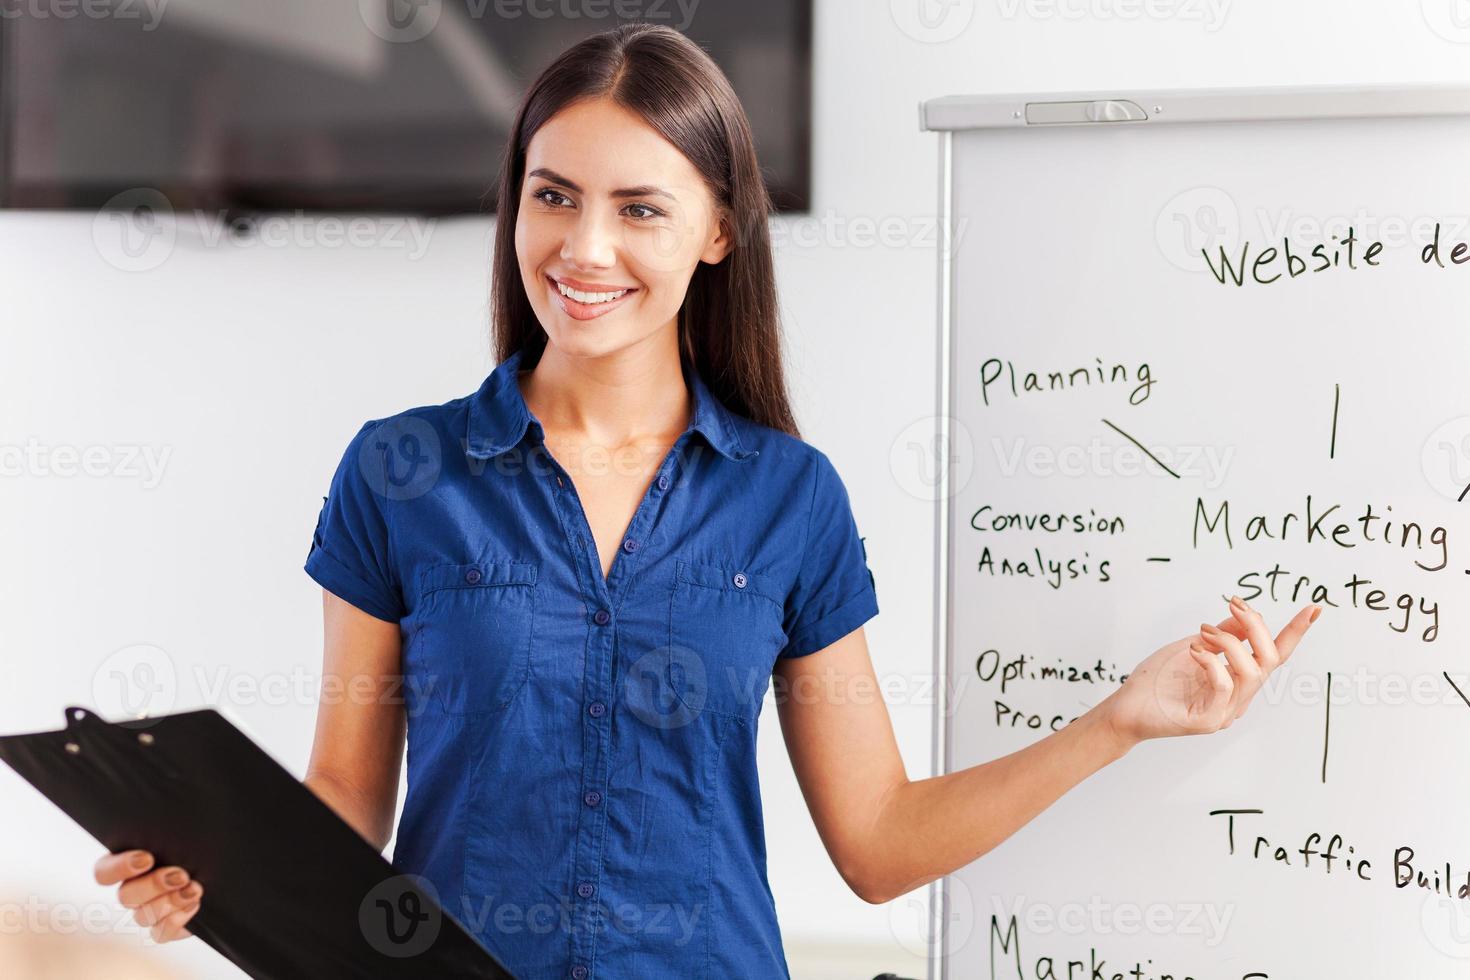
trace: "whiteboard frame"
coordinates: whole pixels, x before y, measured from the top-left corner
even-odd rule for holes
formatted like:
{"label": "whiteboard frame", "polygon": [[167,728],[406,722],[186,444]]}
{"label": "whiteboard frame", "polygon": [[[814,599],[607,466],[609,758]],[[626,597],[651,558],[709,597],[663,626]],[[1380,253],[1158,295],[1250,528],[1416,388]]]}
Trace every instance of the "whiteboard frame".
{"label": "whiteboard frame", "polygon": [[[953,638],[951,634],[949,564],[951,476],[947,463],[953,405],[951,392],[952,376],[952,302],[953,298],[952,213],[952,133],[939,133],[938,186],[938,273],[936,395],[934,450],[940,467],[935,506],[933,668],[936,681],[931,736],[931,776],[938,776],[953,769],[947,719],[950,715],[948,680]],[[940,980],[948,975],[945,941],[947,934],[947,892],[948,874],[928,885],[928,980]]]}
{"label": "whiteboard frame", "polygon": [[[1316,86],[1118,91],[1079,91],[953,95],[922,101],[919,106],[920,130],[938,133],[938,271],[935,448],[940,473],[935,504],[934,614],[933,620],[935,691],[931,738],[931,776],[952,772],[953,749],[948,722],[951,712],[949,683],[954,641],[950,616],[953,580],[949,572],[953,489],[947,451],[955,409],[953,391],[954,276],[953,271],[953,132],[988,129],[1050,129],[1062,126],[1108,129],[1163,124],[1470,115],[1470,85],[1330,85]],[[1143,120],[1028,123],[1028,106],[1063,103],[1129,103],[1143,110]],[[928,980],[950,980],[946,915],[949,874],[929,884]]]}
{"label": "whiteboard frame", "polygon": [[[1326,86],[1138,90],[1133,92],[1101,91],[952,95],[920,102],[920,130],[945,132],[991,128],[1051,128],[1057,124],[1111,127],[1181,123],[1447,115],[1470,114],[1470,86],[1458,85],[1334,85]],[[1141,108],[1146,118],[1136,121],[1028,124],[1026,107],[1065,102],[1129,102]]]}

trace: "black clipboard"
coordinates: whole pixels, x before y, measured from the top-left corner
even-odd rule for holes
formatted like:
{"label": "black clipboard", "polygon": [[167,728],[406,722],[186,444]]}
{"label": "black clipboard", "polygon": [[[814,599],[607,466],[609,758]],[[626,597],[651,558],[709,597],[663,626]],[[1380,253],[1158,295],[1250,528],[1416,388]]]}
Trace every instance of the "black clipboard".
{"label": "black clipboard", "polygon": [[67,708],[65,729],[0,737],[0,758],[112,852],[142,847],[155,855],[156,866],[184,866],[206,889],[199,909],[186,928],[253,977],[271,980],[290,978],[463,978],[515,980],[498,960],[442,908],[428,879],[402,874],[310,790],[218,712],[210,708],[111,723],[75,705]]}

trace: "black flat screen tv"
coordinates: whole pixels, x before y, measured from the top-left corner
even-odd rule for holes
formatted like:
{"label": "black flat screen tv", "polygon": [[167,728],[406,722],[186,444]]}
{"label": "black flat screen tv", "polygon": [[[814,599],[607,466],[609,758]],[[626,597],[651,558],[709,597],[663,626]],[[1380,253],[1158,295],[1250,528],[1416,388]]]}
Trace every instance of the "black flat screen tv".
{"label": "black flat screen tv", "polygon": [[580,38],[631,19],[668,24],[702,45],[725,71],[750,117],[762,166],[778,211],[806,211],[810,200],[811,0],[19,0],[0,11],[0,208],[97,208],[140,188],[161,192],[174,208],[239,213],[279,211],[348,211],[444,215],[494,212],[499,160],[511,119],[525,87],[556,55]]}

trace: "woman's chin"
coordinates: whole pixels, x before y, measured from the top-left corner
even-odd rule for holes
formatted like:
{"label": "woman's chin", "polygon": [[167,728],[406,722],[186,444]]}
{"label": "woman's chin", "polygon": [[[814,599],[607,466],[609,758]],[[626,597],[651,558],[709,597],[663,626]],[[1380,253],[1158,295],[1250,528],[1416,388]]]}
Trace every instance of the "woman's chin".
{"label": "woman's chin", "polygon": [[595,321],[580,321],[566,317],[558,312],[554,312],[552,325],[548,330],[543,322],[550,344],[564,354],[580,357],[602,356],[627,344],[621,331],[611,330]]}

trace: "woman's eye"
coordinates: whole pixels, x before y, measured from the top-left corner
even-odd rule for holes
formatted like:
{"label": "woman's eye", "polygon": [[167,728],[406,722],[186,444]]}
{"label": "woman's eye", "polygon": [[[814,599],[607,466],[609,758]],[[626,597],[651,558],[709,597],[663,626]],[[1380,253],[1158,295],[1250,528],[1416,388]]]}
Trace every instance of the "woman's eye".
{"label": "woman's eye", "polygon": [[[572,202],[563,194],[551,188],[543,188],[531,194],[533,198],[553,208],[560,209],[569,206]],[[663,212],[649,205],[641,203],[635,203],[627,206],[624,211],[631,217],[637,220],[646,220],[662,216]]]}
{"label": "woman's eye", "polygon": [[565,196],[554,190],[549,188],[544,188],[532,194],[534,198],[554,207],[559,207],[564,206],[559,202],[568,200]]}
{"label": "woman's eye", "polygon": [[644,220],[651,218],[660,216],[662,212],[650,206],[641,203],[629,205],[629,210],[637,210],[645,213],[631,214],[635,219]]}

